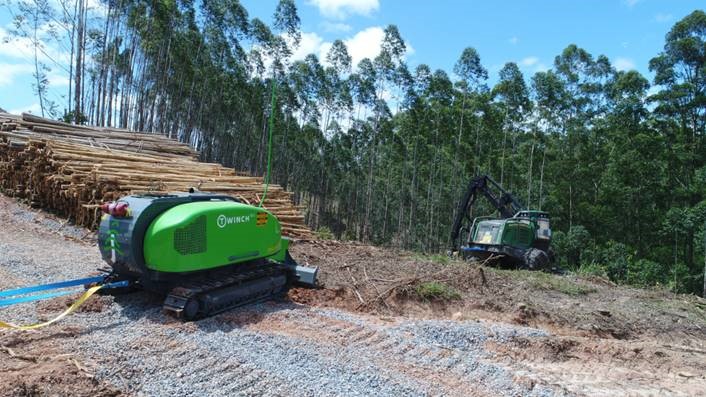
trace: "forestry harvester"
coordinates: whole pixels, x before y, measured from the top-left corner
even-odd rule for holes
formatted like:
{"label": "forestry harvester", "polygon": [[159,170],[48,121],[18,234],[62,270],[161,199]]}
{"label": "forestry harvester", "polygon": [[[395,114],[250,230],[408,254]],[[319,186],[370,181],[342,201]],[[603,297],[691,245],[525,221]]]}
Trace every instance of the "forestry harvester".
{"label": "forestry harvester", "polygon": [[112,268],[110,278],[115,281],[127,281],[131,286],[166,295],[164,309],[182,319],[189,320],[205,317],[238,306],[285,294],[292,284],[315,287],[317,269],[298,265],[288,253],[289,240],[281,236],[281,226],[277,218],[263,208],[244,204],[230,196],[195,192],[188,193],[131,195],[101,207],[105,214],[101,220],[98,237],[99,247],[103,258]]}
{"label": "forestry harvester", "polygon": [[[550,247],[552,234],[548,212],[532,210],[525,210],[516,198],[488,176],[483,175],[472,178],[461,199],[452,228],[451,237],[452,244],[451,251],[465,258],[474,258],[483,260],[492,257],[497,258],[501,264],[533,270],[550,270],[554,262],[554,254]],[[498,216],[484,216],[472,218],[472,207],[479,196],[484,196],[494,209],[498,211]]]}

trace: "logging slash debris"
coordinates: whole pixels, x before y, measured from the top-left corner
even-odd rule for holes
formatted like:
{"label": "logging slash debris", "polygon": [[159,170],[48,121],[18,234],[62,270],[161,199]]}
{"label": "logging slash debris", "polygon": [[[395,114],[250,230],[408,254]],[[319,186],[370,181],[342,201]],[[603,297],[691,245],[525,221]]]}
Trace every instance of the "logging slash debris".
{"label": "logging slash debris", "polygon": [[[0,190],[7,195],[26,200],[34,207],[49,209],[81,225],[95,230],[100,222],[100,206],[103,202],[116,200],[125,195],[146,193],[186,191],[191,188],[230,195],[246,203],[257,205],[265,189],[262,178],[243,174],[219,164],[198,162],[199,153],[185,144],[158,134],[141,133],[122,129],[73,125],[43,118],[25,113],[20,116],[0,112]],[[281,222],[283,235],[304,240],[311,237],[311,232],[306,226],[299,206],[292,202],[292,193],[270,183],[263,207],[272,212]]]}

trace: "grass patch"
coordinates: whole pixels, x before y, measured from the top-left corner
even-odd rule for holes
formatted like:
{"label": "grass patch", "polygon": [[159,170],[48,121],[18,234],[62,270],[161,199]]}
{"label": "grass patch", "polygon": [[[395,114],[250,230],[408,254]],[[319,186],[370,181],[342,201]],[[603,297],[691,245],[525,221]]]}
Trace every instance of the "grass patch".
{"label": "grass patch", "polygon": [[654,309],[668,314],[689,317],[693,316],[702,321],[706,320],[706,305],[696,302],[688,302],[688,297],[676,295],[670,299],[670,297],[645,299],[644,302],[653,307]]}
{"label": "grass patch", "polygon": [[594,276],[603,278],[607,280],[610,279],[605,269],[601,266],[594,263],[590,263],[592,264],[582,265],[578,268],[577,273],[578,275],[588,277]]}
{"label": "grass patch", "polygon": [[410,253],[410,258],[422,262],[430,262],[435,263],[441,265],[452,265],[467,264],[470,263],[459,258],[453,258],[447,255],[443,254],[426,254],[419,252],[414,252]]}
{"label": "grass patch", "polygon": [[432,281],[422,283],[415,288],[415,292],[421,299],[426,301],[451,300],[456,300],[461,299],[461,294],[449,286],[440,282]]}
{"label": "grass patch", "polygon": [[[597,289],[592,287],[584,286],[579,284],[555,277],[548,283],[549,288],[563,293],[569,295],[576,296],[589,294],[597,291]],[[537,286],[540,288],[546,288],[547,284],[542,284]]]}
{"label": "grass patch", "polygon": [[450,264],[452,260],[448,255],[440,254],[428,254],[414,253],[412,256],[414,260],[421,261],[427,261],[439,264],[446,265]]}
{"label": "grass patch", "polygon": [[531,288],[547,290],[554,290],[568,295],[575,296],[585,295],[590,293],[597,292],[596,288],[590,286],[586,286],[575,282],[565,277],[539,271],[517,270],[507,270],[490,268],[492,271],[517,281],[527,283]]}
{"label": "grass patch", "polygon": [[331,230],[328,227],[324,226],[315,231],[316,237],[320,240],[331,240],[335,239],[335,237]]}

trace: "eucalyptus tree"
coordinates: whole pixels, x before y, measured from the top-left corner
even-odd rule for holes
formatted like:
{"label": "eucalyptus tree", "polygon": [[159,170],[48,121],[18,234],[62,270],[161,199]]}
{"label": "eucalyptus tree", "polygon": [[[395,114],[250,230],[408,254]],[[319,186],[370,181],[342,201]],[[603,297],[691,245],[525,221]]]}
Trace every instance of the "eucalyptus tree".
{"label": "eucalyptus tree", "polygon": [[[460,78],[459,85],[462,91],[462,97],[458,130],[454,163],[458,165],[459,156],[461,152],[464,122],[465,118],[467,98],[470,92],[477,93],[488,78],[487,70],[482,66],[479,54],[473,47],[467,47],[463,51],[459,59],[454,66],[454,71]],[[476,139],[473,154],[473,161],[476,174],[480,170],[480,129],[476,127]],[[455,184],[460,185],[460,180],[456,179]]]}
{"label": "eucalyptus tree", "polygon": [[343,92],[348,90],[348,85],[346,81],[346,76],[351,70],[351,58],[344,43],[340,40],[336,40],[332,45],[326,55],[326,63],[329,65],[323,68],[321,84],[321,96],[323,101],[322,106],[324,108],[325,114],[323,121],[323,129],[324,133],[330,136],[329,127],[329,120],[339,118],[342,110],[350,109],[351,103],[349,102],[350,94]]}
{"label": "eucalyptus tree", "polygon": [[57,36],[54,11],[48,0],[35,0],[29,1],[21,0],[16,5],[19,12],[13,16],[10,34],[16,37],[27,39],[32,45],[32,57],[34,69],[32,76],[34,80],[32,85],[33,91],[38,99],[42,116],[48,115],[53,117],[57,115],[57,104],[48,98],[48,82],[47,74],[52,69],[44,59],[58,63],[47,54],[44,42]]}
{"label": "eucalyptus tree", "polygon": [[352,62],[352,58],[349,53],[346,44],[341,40],[337,38],[332,44],[326,56],[326,61],[340,74],[344,76],[351,72]]}
{"label": "eucalyptus tree", "polygon": [[[620,241],[634,247],[639,256],[650,256],[650,248],[648,242],[660,239],[659,229],[649,226],[662,217],[666,209],[662,205],[667,201],[666,180],[667,165],[663,156],[655,156],[654,153],[664,153],[667,149],[665,140],[658,131],[650,127],[648,120],[649,113],[644,99],[649,88],[649,82],[637,71],[617,72],[610,82],[607,90],[611,111],[604,120],[599,121],[599,128],[604,131],[606,138],[604,145],[605,151],[612,154],[605,159],[604,167],[600,169],[602,190],[599,197],[601,210],[599,220],[601,227],[613,230],[618,235],[624,236]],[[596,234],[598,242],[606,242],[605,235]],[[650,162],[645,162],[640,159],[650,158]],[[645,206],[647,202],[656,204]]]}
{"label": "eucalyptus tree", "polygon": [[453,113],[451,107],[454,97],[453,83],[446,72],[440,69],[433,72],[428,90],[431,114],[433,121],[432,129],[433,135],[429,137],[427,145],[430,152],[428,175],[426,203],[426,240],[424,246],[427,251],[438,249],[440,241],[439,234],[440,219],[446,219],[451,213],[446,213],[443,207],[452,208],[457,198],[455,193],[452,198],[447,195],[448,191],[457,192],[456,186],[448,184],[453,180],[452,175],[458,175],[460,170],[452,160],[451,153],[453,149],[446,143],[452,141],[452,133],[444,127],[452,124]]}
{"label": "eucalyptus tree", "polygon": [[[664,130],[669,143],[675,148],[670,157],[670,187],[674,192],[673,205],[682,207],[684,212],[689,212],[692,208],[696,208],[700,198],[694,183],[697,170],[706,166],[706,160],[703,155],[706,151],[706,15],[703,10],[696,10],[675,24],[665,37],[664,51],[650,61],[649,67],[655,74],[654,83],[660,90],[650,98],[656,105],[655,112],[660,128]],[[692,272],[697,266],[694,259],[696,228],[700,226],[692,222],[683,228],[685,232],[683,254],[687,266]]]}
{"label": "eucalyptus tree", "polygon": [[[373,61],[375,88],[375,98],[373,103],[374,121],[373,133],[371,146],[372,150],[369,154],[366,196],[366,207],[362,233],[366,241],[370,239],[369,229],[371,221],[371,213],[375,207],[372,203],[375,189],[374,176],[377,170],[376,166],[379,145],[381,140],[383,118],[391,113],[383,96],[390,93],[392,87],[388,84],[394,81],[395,71],[404,58],[407,50],[404,42],[396,25],[388,25],[384,31],[384,36],[379,53]],[[363,71],[369,73],[371,71]]]}
{"label": "eucalyptus tree", "polygon": [[[333,88],[333,107],[335,119],[341,119],[346,111],[349,115],[349,120],[352,113],[354,100],[351,92],[353,88],[354,81],[349,77],[352,70],[352,58],[349,53],[346,44],[340,39],[334,41],[326,55],[326,62],[330,65],[327,69],[327,75],[330,75],[329,83]],[[333,74],[337,75],[334,78]]]}
{"label": "eucalyptus tree", "polygon": [[298,47],[301,40],[301,32],[300,27],[301,23],[295,3],[293,0],[279,0],[277,7],[274,14],[274,21],[273,25],[279,32],[287,35],[290,39],[292,41],[293,47]]}
{"label": "eucalyptus tree", "polygon": [[368,58],[363,58],[357,65],[357,72],[351,76],[355,102],[359,104],[356,119],[361,119],[361,111],[365,112],[363,118],[367,118],[367,109],[373,106],[376,99],[376,88],[377,74],[372,61]]}
{"label": "eucalyptus tree", "polygon": [[[515,145],[517,132],[522,128],[521,124],[528,118],[532,109],[532,103],[529,97],[529,92],[522,73],[517,65],[512,62],[507,62],[499,72],[499,81],[492,90],[492,95],[501,107],[503,116],[502,130],[503,134],[501,151],[500,184],[503,185],[505,181],[505,150],[508,131],[510,132],[512,144],[511,159],[515,155]],[[512,179],[507,186],[512,186]],[[514,170],[512,162],[510,166]],[[513,175],[512,171],[509,175]]]}
{"label": "eucalyptus tree", "polygon": [[[674,291],[703,292],[702,260],[706,259],[700,240],[706,237],[706,75],[706,13],[697,10],[675,24],[667,35],[664,50],[650,61],[656,89],[637,71],[615,71],[605,55],[594,56],[574,44],[561,51],[550,69],[532,75],[530,90],[516,63],[505,64],[492,91],[486,87],[487,73],[476,50],[465,48],[453,70],[456,81],[422,63],[411,72],[405,62],[407,47],[395,25],[386,27],[379,55],[354,65],[343,40],[334,41],[323,61],[312,55],[293,61],[292,52],[301,41],[301,25],[294,0],[277,1],[270,24],[251,16],[238,0],[134,1],[105,1],[105,14],[91,13],[88,0],[23,1],[22,24],[32,40],[33,20],[48,3],[60,8],[55,21],[71,43],[69,106],[65,119],[149,130],[162,131],[199,149],[204,161],[217,161],[257,176],[264,172],[268,115],[275,118],[273,180],[294,192],[294,198],[304,208],[310,228],[329,227],[336,236],[432,252],[445,243],[460,187],[470,173],[481,170],[500,177],[501,184],[515,191],[527,184],[527,204],[552,213],[556,247],[567,266],[601,270],[616,282],[667,283]],[[277,87],[275,106],[271,105],[273,85]],[[40,45],[35,58],[45,61]],[[48,97],[40,98],[45,110]]]}

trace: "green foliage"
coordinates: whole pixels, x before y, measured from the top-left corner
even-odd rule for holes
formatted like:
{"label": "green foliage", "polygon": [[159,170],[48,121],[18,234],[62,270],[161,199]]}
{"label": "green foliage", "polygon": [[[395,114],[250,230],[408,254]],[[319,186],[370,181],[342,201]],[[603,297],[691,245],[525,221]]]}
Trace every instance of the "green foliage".
{"label": "green foliage", "polygon": [[419,298],[426,301],[444,301],[461,299],[461,294],[449,286],[440,282],[433,281],[422,283],[415,287],[415,292]]}
{"label": "green foliage", "polygon": [[633,261],[633,254],[625,244],[611,240],[603,245],[594,248],[588,251],[582,259],[582,265],[587,264],[601,268],[606,275],[612,280],[616,282],[624,282],[627,278],[630,265]]}
{"label": "green foliage", "polygon": [[[305,208],[306,223],[323,234],[428,253],[441,252],[449,247],[449,232],[461,191],[474,174],[489,174],[530,208],[551,213],[555,250],[561,267],[605,275],[615,281],[643,285],[659,283],[684,292],[703,293],[706,236],[706,14],[699,9],[677,22],[666,36],[663,50],[650,61],[653,82],[634,71],[615,71],[606,56],[593,54],[571,43],[555,59],[552,68],[526,77],[514,63],[505,64],[494,87],[487,87],[488,73],[476,48],[464,48],[453,71],[434,70],[422,63],[409,71],[404,58],[408,48],[397,25],[386,26],[380,55],[354,65],[343,40],[334,41],[324,63],[314,53],[295,61],[291,56],[302,34],[296,1],[278,0],[270,23],[251,16],[238,0],[168,1],[117,2],[106,15],[87,17],[84,40],[74,35],[74,57],[84,79],[81,89],[68,92],[67,98],[82,98],[64,119],[104,126],[164,132],[198,149],[202,160],[219,163],[256,176],[264,175],[267,150],[267,119],[274,113],[272,180],[293,193],[294,200]],[[24,1],[15,27],[26,35],[43,34],[43,22],[61,17],[62,24],[75,28],[78,19],[69,8],[57,14],[54,3]],[[37,57],[34,88],[45,111],[51,114],[54,106],[45,98],[47,72]],[[494,211],[479,199],[473,215],[492,215]],[[277,105],[270,108],[272,79],[278,84]],[[560,290],[573,291],[571,286],[556,285]],[[73,48],[69,40],[62,48]]]}
{"label": "green foliage", "polygon": [[581,276],[595,276],[608,279],[609,277],[604,266],[596,263],[592,263],[588,264],[583,264],[578,268],[577,273]]}
{"label": "green foliage", "polygon": [[76,118],[75,111],[73,110],[66,112],[66,110],[60,120],[64,122],[69,123],[73,122],[77,124],[85,124],[88,120],[88,119],[85,114],[81,114],[77,117]]}
{"label": "green foliage", "polygon": [[573,269],[578,267],[582,260],[582,253],[591,248],[592,244],[591,237],[586,228],[580,225],[575,225],[566,233],[559,231],[554,233],[553,240],[553,247],[562,265]]}
{"label": "green foliage", "polygon": [[650,260],[643,259],[630,262],[627,277],[627,282],[634,285],[642,286],[646,286],[658,284],[665,284],[669,275],[668,273],[664,272],[663,266]]}
{"label": "green foliage", "polygon": [[335,237],[333,233],[328,227],[324,226],[323,226],[318,229],[315,232],[318,239],[323,240],[331,240],[335,239]]}

